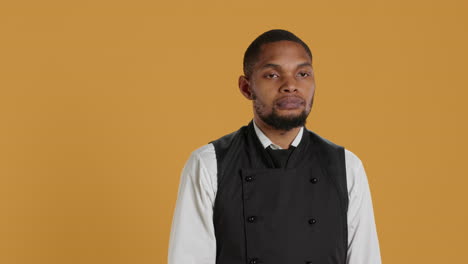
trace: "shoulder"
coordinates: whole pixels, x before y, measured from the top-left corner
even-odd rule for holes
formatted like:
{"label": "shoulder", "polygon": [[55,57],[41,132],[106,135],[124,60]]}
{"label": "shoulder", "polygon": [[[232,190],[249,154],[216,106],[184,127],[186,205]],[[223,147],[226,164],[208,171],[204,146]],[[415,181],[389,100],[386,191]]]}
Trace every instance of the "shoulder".
{"label": "shoulder", "polygon": [[217,185],[217,165],[215,151],[214,147],[212,143],[209,143],[199,147],[192,151],[188,160],[185,166],[188,170],[196,171],[194,173],[198,179],[208,184],[212,188],[214,193],[216,193]]}
{"label": "shoulder", "polygon": [[196,156],[202,159],[205,159],[211,155],[209,154],[213,154],[214,152],[214,147],[212,143],[208,143],[199,147],[192,151],[191,155]]}
{"label": "shoulder", "polygon": [[320,144],[321,146],[325,146],[330,149],[337,150],[343,148],[342,146],[337,144],[313,131],[306,129],[306,132],[308,132],[308,135],[311,139],[313,141]]}
{"label": "shoulder", "polygon": [[228,134],[222,136],[216,139],[209,142],[209,143],[213,144],[214,148],[219,152],[221,152],[217,154],[220,154],[230,148],[230,147],[235,141],[239,139],[242,134],[246,132],[247,126],[244,126],[239,129]]}
{"label": "shoulder", "polygon": [[214,146],[212,143],[209,143],[204,145],[197,148],[191,152],[189,160],[193,162],[199,163],[199,164],[207,169],[209,169],[212,165],[216,166],[216,158]]}
{"label": "shoulder", "polygon": [[208,170],[216,175],[217,165],[217,158],[224,155],[230,147],[235,140],[244,132],[246,126],[239,129],[228,134],[226,134],[216,139],[211,141],[207,144],[203,145],[192,151],[191,156],[192,157],[197,160],[202,164],[206,166]]}
{"label": "shoulder", "polygon": [[362,162],[360,158],[353,152],[343,146],[333,142],[330,140],[317,134],[317,133],[307,129],[307,133],[308,132],[310,137],[316,142],[320,143],[322,145],[334,150],[340,150],[340,149],[344,150],[344,153],[346,168],[348,172],[348,169],[356,170],[362,167]]}
{"label": "shoulder", "polygon": [[345,155],[346,167],[352,169],[352,170],[356,170],[363,166],[363,164],[360,158],[353,152],[348,149],[345,149]]}
{"label": "shoulder", "polygon": [[357,192],[362,189],[362,184],[367,182],[367,177],[364,168],[363,163],[359,157],[353,152],[345,148],[345,156],[346,170],[347,180],[348,194],[350,195]]}

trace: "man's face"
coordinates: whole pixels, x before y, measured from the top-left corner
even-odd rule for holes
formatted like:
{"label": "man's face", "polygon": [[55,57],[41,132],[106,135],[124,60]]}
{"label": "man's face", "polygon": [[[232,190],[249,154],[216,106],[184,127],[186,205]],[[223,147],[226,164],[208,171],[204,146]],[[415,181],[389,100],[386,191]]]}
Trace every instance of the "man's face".
{"label": "man's face", "polygon": [[262,45],[260,56],[253,68],[252,73],[249,79],[240,80],[240,85],[244,84],[244,92],[248,89],[251,93],[250,95],[243,92],[243,94],[253,100],[254,114],[263,121],[276,129],[283,130],[289,130],[295,127],[304,125],[312,107],[315,88],[315,82],[311,59],[308,55],[303,46],[298,43],[290,41],[279,41]]}

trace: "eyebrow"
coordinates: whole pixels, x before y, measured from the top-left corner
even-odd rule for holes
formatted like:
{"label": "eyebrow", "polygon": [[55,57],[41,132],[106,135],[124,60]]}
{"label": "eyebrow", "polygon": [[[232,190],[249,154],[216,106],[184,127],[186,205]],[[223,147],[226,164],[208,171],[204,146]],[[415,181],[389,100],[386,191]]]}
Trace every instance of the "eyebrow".
{"label": "eyebrow", "polygon": [[[281,66],[277,64],[269,63],[266,64],[261,67],[261,69],[268,68],[281,68]],[[309,66],[312,67],[311,63],[307,62],[306,62],[299,64],[295,67],[298,68],[305,66]]]}

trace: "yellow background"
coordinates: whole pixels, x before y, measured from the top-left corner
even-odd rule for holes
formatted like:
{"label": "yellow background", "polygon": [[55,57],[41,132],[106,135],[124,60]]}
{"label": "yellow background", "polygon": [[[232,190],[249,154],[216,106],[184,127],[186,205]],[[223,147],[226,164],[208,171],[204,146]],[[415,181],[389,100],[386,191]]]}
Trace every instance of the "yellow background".
{"label": "yellow background", "polygon": [[241,72],[243,52],[256,36],[269,29],[280,28],[291,30],[309,44],[313,54],[317,85],[315,103],[307,124],[308,128],[354,152],[363,160],[370,183],[382,255],[383,263],[461,263],[466,261],[467,239],[467,111],[467,75],[468,47],[466,1],[363,0],[359,1],[140,1],[22,1],[3,1],[0,5],[0,264],[166,263],[169,234],[181,170],[191,151],[248,123],[252,116],[251,104],[238,92],[237,79]]}

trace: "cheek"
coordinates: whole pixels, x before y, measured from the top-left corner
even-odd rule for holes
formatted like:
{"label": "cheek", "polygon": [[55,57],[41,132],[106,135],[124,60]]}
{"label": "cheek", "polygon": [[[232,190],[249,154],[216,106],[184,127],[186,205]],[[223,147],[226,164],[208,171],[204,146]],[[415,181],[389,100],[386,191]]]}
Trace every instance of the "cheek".
{"label": "cheek", "polygon": [[254,103],[256,106],[264,108],[268,107],[269,104],[268,103],[262,95],[259,95],[257,92],[256,97],[256,98],[254,102]]}
{"label": "cheek", "polygon": [[314,85],[313,83],[312,88],[311,87],[308,91],[308,97],[311,98],[314,96],[315,90],[315,83]]}
{"label": "cheek", "polygon": [[255,81],[252,88],[257,98],[256,101],[260,104],[266,106],[271,106],[275,97],[277,89],[275,85],[271,81],[267,81],[263,80],[259,79],[261,80],[255,80]]}
{"label": "cheek", "polygon": [[315,89],[312,89],[309,96],[311,98],[313,98],[315,91]]}
{"label": "cheek", "polygon": [[308,107],[310,107],[311,106],[313,102],[315,89],[313,89],[309,91],[306,96],[306,99],[308,103]]}
{"label": "cheek", "polygon": [[312,105],[314,98],[314,93],[313,91],[309,97],[309,101],[310,105]]}
{"label": "cheek", "polygon": [[256,101],[258,101],[265,105],[271,104],[271,100],[272,101],[274,97],[274,93],[271,90],[265,89],[263,86],[262,89],[258,89],[258,88],[254,90],[254,93],[256,97]]}
{"label": "cheek", "polygon": [[260,94],[259,95],[258,90],[256,94],[257,97],[253,102],[255,108],[259,111],[264,114],[266,114],[272,111],[272,101],[269,100],[271,99],[265,98],[265,94]]}

